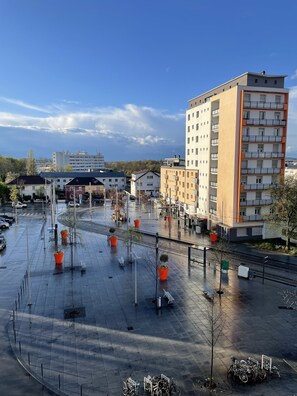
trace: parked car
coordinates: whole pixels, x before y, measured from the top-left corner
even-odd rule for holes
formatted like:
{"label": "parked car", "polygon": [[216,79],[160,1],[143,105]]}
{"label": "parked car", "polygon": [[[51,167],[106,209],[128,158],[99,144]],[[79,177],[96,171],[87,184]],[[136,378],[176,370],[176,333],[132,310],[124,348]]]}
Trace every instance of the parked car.
{"label": "parked car", "polygon": [[10,219],[6,218],[2,216],[0,216],[0,221],[6,222],[10,225],[12,225],[13,221]]}
{"label": "parked car", "polygon": [[18,202],[14,203],[16,202],[12,202],[12,207],[15,207],[16,209],[25,208],[27,207],[27,204],[23,203],[19,201]]}
{"label": "parked car", "polygon": [[2,235],[0,235],[0,251],[4,250],[6,247],[6,240],[4,236]]}
{"label": "parked car", "polygon": [[8,229],[10,227],[9,223],[8,223],[4,221],[0,220],[0,229],[5,230],[3,229]]}
{"label": "parked car", "polygon": [[75,207],[73,206],[78,207],[80,206],[80,204],[76,202],[75,205],[73,201],[69,201],[71,202],[68,202],[68,206],[71,207]]}
{"label": "parked car", "polygon": [[5,221],[10,220],[11,222],[15,222],[15,218],[14,216],[10,216],[5,214],[1,214],[3,215],[0,215],[1,218],[5,219]]}

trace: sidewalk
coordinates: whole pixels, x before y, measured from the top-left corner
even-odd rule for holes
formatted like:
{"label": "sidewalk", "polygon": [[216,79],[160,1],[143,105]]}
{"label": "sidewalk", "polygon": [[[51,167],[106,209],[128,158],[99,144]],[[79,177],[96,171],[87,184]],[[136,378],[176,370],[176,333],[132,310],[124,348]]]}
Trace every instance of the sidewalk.
{"label": "sidewalk", "polygon": [[[137,257],[137,293],[135,289],[135,264],[121,268],[117,260],[126,254],[126,248],[121,240],[116,250],[109,247],[106,236],[80,230],[84,244],[76,246],[74,257],[75,270],[71,270],[71,247],[66,245],[63,272],[56,272],[52,255],[53,247],[46,237],[46,246],[40,241],[31,265],[31,312],[28,306],[29,283],[25,277],[15,321],[16,337],[14,341],[13,320],[10,325],[11,342],[17,356],[32,374],[57,393],[68,395],[121,395],[122,381],[130,376],[141,384],[144,376],[164,374],[174,378],[183,395],[206,395],[202,381],[209,376],[209,362],[210,358],[208,318],[210,303],[202,294],[205,289],[218,289],[219,272],[194,266],[188,273],[187,258],[181,255],[170,255],[170,273],[168,282],[158,282],[158,295],[162,296],[163,288],[170,291],[176,301],[170,307],[162,298],[162,309],[157,312],[153,301],[155,294],[155,250],[147,247],[133,246]],[[223,294],[221,298],[216,295],[216,307],[222,310],[226,321],[215,349],[215,379],[218,385],[217,392],[226,395],[294,395],[297,388],[297,374],[284,360],[291,364],[296,363],[296,330],[297,320],[295,312],[278,308],[282,303],[279,286],[240,279],[230,270],[228,276],[223,278]],[[262,353],[273,357],[273,363],[279,366],[282,376],[257,385],[241,385],[228,382],[226,375],[232,355],[242,358],[251,356],[259,358]],[[157,220],[151,230],[162,233],[166,229]],[[81,274],[81,263],[86,264],[86,272]],[[144,227],[146,219],[141,219]]]}

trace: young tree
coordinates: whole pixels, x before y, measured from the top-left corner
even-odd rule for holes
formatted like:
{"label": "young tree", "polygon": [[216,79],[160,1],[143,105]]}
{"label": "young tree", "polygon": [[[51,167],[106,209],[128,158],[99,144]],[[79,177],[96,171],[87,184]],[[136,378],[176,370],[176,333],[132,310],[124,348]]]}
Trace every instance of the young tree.
{"label": "young tree", "polygon": [[290,250],[290,239],[296,236],[297,222],[297,178],[293,176],[289,176],[281,179],[278,185],[271,190],[272,203],[270,207],[270,213],[267,217],[267,220],[271,222],[271,224],[276,225],[282,229],[283,233],[286,237],[286,250]]}
{"label": "young tree", "polygon": [[128,229],[123,232],[124,240],[126,244],[127,248],[127,261],[128,263],[132,263],[133,259],[132,248],[133,250],[133,243],[138,243],[142,241],[142,234],[139,233],[135,227],[128,227]]}
{"label": "young tree", "polygon": [[214,354],[215,346],[222,332],[224,325],[224,314],[214,295],[210,299],[210,306],[207,312],[207,325],[206,323],[207,328],[207,332],[206,337],[207,341],[210,346],[211,350],[210,367],[210,377],[205,381],[205,386],[210,389],[214,389],[216,386],[214,379]]}
{"label": "young tree", "polygon": [[17,186],[15,185],[11,187],[10,192],[10,198],[12,202],[16,203],[18,201],[19,197],[19,191]]}

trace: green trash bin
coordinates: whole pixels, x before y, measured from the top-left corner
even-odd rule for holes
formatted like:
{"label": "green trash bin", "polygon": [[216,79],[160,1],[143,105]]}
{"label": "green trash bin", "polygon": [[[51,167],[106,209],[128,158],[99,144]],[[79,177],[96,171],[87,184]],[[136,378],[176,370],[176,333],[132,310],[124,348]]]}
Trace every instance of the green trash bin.
{"label": "green trash bin", "polygon": [[225,271],[228,271],[229,269],[229,261],[225,260],[222,260],[221,263],[221,269]]}

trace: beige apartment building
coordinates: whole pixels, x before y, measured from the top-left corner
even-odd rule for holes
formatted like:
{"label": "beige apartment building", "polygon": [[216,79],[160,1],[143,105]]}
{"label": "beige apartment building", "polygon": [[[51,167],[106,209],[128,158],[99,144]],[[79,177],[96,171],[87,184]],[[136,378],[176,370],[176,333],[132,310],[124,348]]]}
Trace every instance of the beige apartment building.
{"label": "beige apartment building", "polygon": [[271,201],[270,192],[271,187],[278,183],[280,176],[284,176],[288,112],[288,90],[284,88],[285,75],[267,75],[264,71],[260,73],[245,73],[189,101],[189,107],[186,113],[185,152],[185,176],[188,172],[197,172],[196,199],[191,201],[195,189],[192,182],[184,180],[183,200],[187,214],[207,219],[209,229],[216,227],[222,236],[226,236],[229,240],[260,239],[273,236],[265,221],[265,216],[269,213]]}

